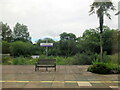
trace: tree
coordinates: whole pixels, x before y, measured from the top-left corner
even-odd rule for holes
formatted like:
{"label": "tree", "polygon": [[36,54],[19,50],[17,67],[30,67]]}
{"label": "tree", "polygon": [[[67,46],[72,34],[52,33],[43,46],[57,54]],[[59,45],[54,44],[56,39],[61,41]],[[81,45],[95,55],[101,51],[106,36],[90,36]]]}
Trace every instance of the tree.
{"label": "tree", "polygon": [[90,15],[94,13],[96,13],[99,19],[99,23],[100,33],[100,44],[101,58],[101,62],[103,57],[103,53],[102,40],[103,27],[104,21],[104,15],[105,15],[110,19],[111,19],[111,15],[107,12],[110,10],[113,10],[114,12],[115,8],[116,7],[114,7],[112,2],[109,0],[106,2],[96,2],[95,0],[91,6],[91,10],[89,11]]}
{"label": "tree", "polygon": [[60,34],[61,41],[62,40],[76,40],[76,38],[75,34],[71,33],[62,32],[64,33]]}
{"label": "tree", "polygon": [[99,53],[99,34],[98,30],[94,29],[90,29],[86,30],[83,34],[83,35],[78,41],[78,46],[79,50],[82,50],[81,53],[85,53],[83,52],[88,53],[88,52],[91,53]]}
{"label": "tree", "polygon": [[10,53],[10,43],[6,41],[2,41],[2,54],[6,54]]}
{"label": "tree", "polygon": [[61,55],[70,56],[76,54],[76,37],[73,33],[69,33],[63,32],[65,33],[60,34],[60,47]]}
{"label": "tree", "polygon": [[22,24],[17,23],[14,28],[14,40],[17,41],[17,40],[24,41],[30,41],[31,39],[30,34],[29,34],[27,26]]}
{"label": "tree", "polygon": [[12,31],[9,26],[9,24],[8,26],[6,22],[6,24],[2,23],[1,22],[2,32],[2,40],[10,42],[11,40],[12,42]]}
{"label": "tree", "polygon": [[22,56],[20,55],[27,57],[25,56],[29,56],[33,53],[32,52],[33,45],[29,42],[15,41],[16,42],[12,42],[10,47],[10,51],[11,55],[16,57],[17,56]]}

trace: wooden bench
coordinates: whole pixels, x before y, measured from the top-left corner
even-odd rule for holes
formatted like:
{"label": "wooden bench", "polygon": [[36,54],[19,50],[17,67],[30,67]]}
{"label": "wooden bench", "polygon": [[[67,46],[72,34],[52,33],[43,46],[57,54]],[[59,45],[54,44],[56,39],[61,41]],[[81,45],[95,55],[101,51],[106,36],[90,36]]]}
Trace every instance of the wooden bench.
{"label": "wooden bench", "polygon": [[35,65],[35,71],[39,70],[40,66],[42,68],[46,67],[46,72],[48,70],[48,66],[49,67],[55,68],[55,72],[56,70],[56,59],[39,59],[37,63]]}

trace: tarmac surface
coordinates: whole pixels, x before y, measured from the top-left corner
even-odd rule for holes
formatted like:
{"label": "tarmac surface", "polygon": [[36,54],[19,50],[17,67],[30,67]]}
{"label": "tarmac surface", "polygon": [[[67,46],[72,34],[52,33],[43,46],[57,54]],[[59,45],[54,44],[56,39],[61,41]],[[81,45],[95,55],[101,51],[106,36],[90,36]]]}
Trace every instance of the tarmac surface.
{"label": "tarmac surface", "polygon": [[120,82],[118,79],[118,74],[113,74],[105,75],[95,74],[87,71],[88,65],[57,65],[57,68],[55,72],[54,69],[55,68],[48,68],[48,70],[47,72],[45,68],[40,68],[38,72],[37,70],[35,73],[34,66],[35,65],[2,65],[2,88],[107,88],[118,89],[118,86]]}

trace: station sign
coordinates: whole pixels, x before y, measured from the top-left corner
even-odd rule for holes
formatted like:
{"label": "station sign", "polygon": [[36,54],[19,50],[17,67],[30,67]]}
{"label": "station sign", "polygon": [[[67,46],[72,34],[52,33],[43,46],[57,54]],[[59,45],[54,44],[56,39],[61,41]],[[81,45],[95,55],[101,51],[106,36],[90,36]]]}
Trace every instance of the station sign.
{"label": "station sign", "polygon": [[53,45],[53,43],[40,43],[40,46],[47,47],[52,47]]}

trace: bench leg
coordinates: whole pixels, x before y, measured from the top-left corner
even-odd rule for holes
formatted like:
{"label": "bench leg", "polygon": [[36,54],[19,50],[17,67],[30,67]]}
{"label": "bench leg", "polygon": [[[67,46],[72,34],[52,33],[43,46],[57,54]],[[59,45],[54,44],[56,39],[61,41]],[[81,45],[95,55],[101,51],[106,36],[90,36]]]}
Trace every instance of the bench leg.
{"label": "bench leg", "polygon": [[46,71],[48,71],[48,67],[46,67]]}
{"label": "bench leg", "polygon": [[55,70],[56,72],[56,68],[55,66]]}
{"label": "bench leg", "polygon": [[39,67],[35,67],[35,71],[38,71],[39,69]]}
{"label": "bench leg", "polygon": [[37,68],[38,67],[35,67],[35,72]]}

